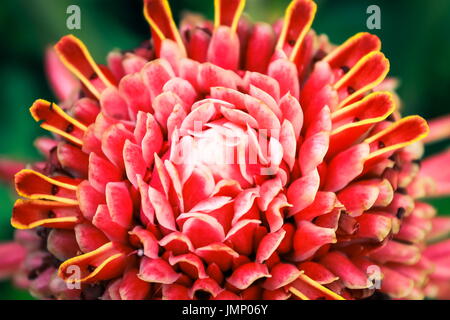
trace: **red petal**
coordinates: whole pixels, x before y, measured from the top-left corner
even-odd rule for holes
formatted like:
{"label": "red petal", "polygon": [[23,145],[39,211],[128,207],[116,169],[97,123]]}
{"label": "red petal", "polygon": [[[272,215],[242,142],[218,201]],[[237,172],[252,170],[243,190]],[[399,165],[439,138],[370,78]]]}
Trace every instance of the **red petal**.
{"label": "red petal", "polygon": [[102,141],[102,150],[109,160],[119,168],[122,169],[124,168],[124,162],[123,153],[124,145],[127,140],[134,141],[134,135],[130,132],[121,124],[117,124],[110,127],[103,133],[101,141]]}
{"label": "red petal", "polygon": [[75,90],[79,88],[79,84],[77,80],[60,60],[57,55],[53,48],[47,48],[45,56],[45,67],[47,76],[52,87],[58,98],[62,101],[67,100]]}
{"label": "red petal", "polygon": [[194,88],[187,80],[180,78],[173,78],[166,83],[163,88],[163,92],[172,92],[176,94],[183,102],[183,106],[186,111],[190,110],[191,105],[193,104],[197,96],[197,94]]}
{"label": "red petal", "polygon": [[162,193],[155,189],[149,186],[148,190],[149,198],[152,205],[155,210],[156,219],[157,219],[160,225],[167,229],[174,231],[176,230],[175,219],[172,207],[167,199]]}
{"label": "red petal", "polygon": [[346,287],[350,289],[362,289],[366,288],[370,285],[370,281],[368,281],[367,275],[355,266],[344,254],[337,252],[332,252],[327,254],[323,259],[322,257],[321,263],[328,269],[341,279]]}
{"label": "red petal", "polygon": [[237,89],[236,76],[232,71],[224,69],[220,67],[208,62],[199,66],[198,83],[200,87],[203,92],[209,92],[212,87],[223,87],[233,89]]}
{"label": "red petal", "polygon": [[138,276],[141,280],[152,283],[171,284],[178,280],[181,274],[176,273],[173,269],[168,262],[160,258],[154,259],[143,257],[140,264],[140,267]]}
{"label": "red petal", "polygon": [[208,29],[195,28],[189,30],[190,38],[188,44],[187,43],[188,56],[192,59],[201,63],[207,62],[207,53],[209,45],[211,39],[211,35]]}
{"label": "red petal", "polygon": [[158,241],[152,232],[149,231],[139,226],[137,226],[133,228],[133,229],[130,233],[131,235],[135,235],[139,240],[143,247],[143,251],[145,256],[149,258],[155,259],[158,258],[159,249],[159,245]]}
{"label": "red petal", "polygon": [[155,97],[153,104],[153,108],[155,109],[154,119],[155,118],[163,130],[165,131],[167,127],[167,122],[170,116],[177,105],[183,105],[182,101],[175,93],[168,91],[170,92],[164,92]]}
{"label": "red petal", "polygon": [[36,171],[28,169],[23,169],[15,175],[15,186],[19,195],[32,199],[40,199],[53,200],[61,203],[65,203],[75,205],[77,204],[76,197],[76,192],[78,181],[64,176],[59,177],[57,176],[50,178]]}
{"label": "red petal", "polygon": [[373,51],[379,51],[381,48],[381,42],[379,38],[375,35],[366,32],[362,32],[355,35],[347,40],[339,46],[326,56],[323,60],[329,63],[333,69],[338,69],[342,67],[346,67],[351,69],[358,61],[369,53]]}
{"label": "red petal", "polygon": [[215,27],[224,26],[228,26],[232,28],[233,32],[236,31],[237,25],[238,27],[238,22],[243,10],[244,10],[245,2],[244,0],[226,0],[228,1],[220,0],[215,0]]}
{"label": "red petal", "polygon": [[82,177],[84,178],[88,176],[88,172],[89,156],[84,152],[78,148],[69,143],[59,142],[57,149],[57,157],[59,162],[63,168],[77,177]]}
{"label": "red petal", "polygon": [[332,113],[333,129],[330,139],[330,149],[327,155],[328,158],[349,147],[362,136],[364,136],[375,124],[380,122],[387,118],[395,109],[395,103],[392,94],[388,92],[375,92],[370,94],[361,100]]}
{"label": "red petal", "polygon": [[371,208],[375,203],[378,198],[379,194],[379,189],[377,185],[369,184],[362,182],[357,182],[351,184],[345,188],[340,191],[337,195],[338,199],[344,206],[349,215],[355,217],[361,215],[365,211]]}
{"label": "red petal", "polygon": [[159,241],[159,245],[163,247],[168,251],[170,251],[177,255],[183,254],[192,251],[194,251],[194,248],[189,238],[185,235],[179,232],[173,232],[171,233],[170,233]]}
{"label": "red petal", "polygon": [[95,250],[108,242],[109,242],[108,238],[98,229],[89,223],[83,223],[81,224],[77,224],[74,228],[76,239],[81,251],[84,253],[87,253]]}
{"label": "red petal", "polygon": [[86,126],[74,118],[70,116],[61,108],[55,104],[41,99],[37,99],[30,108],[30,112],[36,122],[43,121],[40,125],[41,127],[58,135],[72,142],[77,145],[83,145],[82,137],[87,130]]}
{"label": "red petal", "polygon": [[274,179],[268,180],[261,184],[260,191],[260,196],[257,200],[258,207],[259,207],[261,211],[266,211],[270,203],[281,190],[282,186],[280,178],[276,178]]}
{"label": "red petal", "polygon": [[320,178],[317,170],[313,170],[308,174],[296,180],[290,185],[288,189],[287,194],[288,201],[292,206],[289,210],[289,215],[291,216],[297,213],[312,204],[314,200],[319,187],[320,182]]}
{"label": "red petal", "polygon": [[48,251],[58,259],[63,261],[72,257],[76,256],[80,249],[78,245],[76,240],[75,233],[71,230],[66,230],[52,229],[49,234],[47,240],[47,247]]}
{"label": "red petal", "polygon": [[334,192],[339,190],[346,186],[348,183],[361,174],[365,162],[369,155],[370,149],[368,144],[363,143],[354,146],[340,153],[332,159],[328,167],[327,173],[327,177],[324,189],[326,191],[330,191]]}
{"label": "red petal", "polygon": [[77,197],[79,202],[79,206],[85,218],[92,220],[99,204],[103,204],[107,202],[106,201],[104,194],[97,191],[88,183],[90,182],[86,180],[78,185],[77,192]]}
{"label": "red petal", "polygon": [[[55,45],[55,49],[61,60],[64,64],[74,75],[78,77],[89,90],[93,94],[99,99],[99,94],[104,87],[113,86],[112,80],[112,75],[108,74],[105,74],[105,70],[99,67],[95,62],[85,46],[79,39],[72,35],[62,37],[59,42]],[[101,81],[101,85],[94,85],[91,80],[95,75]]]}
{"label": "red petal", "polygon": [[295,261],[300,261],[305,260],[311,257],[324,245],[332,243],[336,243],[336,235],[334,230],[329,228],[323,228],[316,225],[308,221],[299,221],[296,232],[295,233],[293,245],[294,245],[294,257]]}
{"label": "red petal", "polygon": [[368,214],[364,214],[357,218],[359,224],[359,228],[355,235],[356,237],[372,239],[380,242],[384,240],[390,233],[392,229],[392,219],[384,216],[374,214],[370,214],[366,213]]}
{"label": "red petal", "polygon": [[52,201],[40,200],[26,200],[20,199],[15,202],[11,219],[11,224],[18,229],[29,229],[41,226],[52,228],[64,228],[69,229],[82,220],[81,213],[75,206]]}
{"label": "red petal", "polygon": [[396,262],[410,265],[414,264],[418,262],[420,258],[420,249],[414,245],[404,244],[396,241],[390,240],[386,244],[370,253],[370,257],[375,260],[381,263],[392,262]]}
{"label": "red petal", "polygon": [[274,51],[276,36],[271,26],[267,24],[261,23],[256,23],[248,40],[247,48],[246,61],[246,70],[259,72],[264,74],[267,70],[267,68]]}
{"label": "red petal", "polygon": [[162,299],[165,300],[190,300],[188,288],[185,287],[181,285],[175,284],[163,284],[162,287]]}
{"label": "red petal", "polygon": [[[240,48],[239,39],[237,35],[231,28],[224,26],[219,26],[214,32],[210,42],[207,55],[208,61],[217,66],[226,69],[233,70],[237,70],[240,56]],[[227,51],[226,55],[222,54]]]}
{"label": "red petal", "polygon": [[298,158],[299,164],[302,174],[306,175],[315,169],[323,160],[328,150],[330,136],[330,132],[321,131],[305,139],[300,148]]}
{"label": "red petal", "polygon": [[[317,8],[316,4],[310,0],[295,0],[297,1],[292,1],[286,10],[283,27],[277,44],[277,48],[293,52],[289,52],[291,61],[296,61],[304,38],[312,25]],[[295,43],[293,48],[288,47],[292,41]]]}
{"label": "red petal", "polygon": [[161,129],[155,119],[151,114],[147,114],[146,128],[146,132],[143,138],[141,146],[142,146],[142,154],[145,161],[148,167],[151,167],[154,161],[154,154],[160,152],[163,142],[163,137]]}
{"label": "red petal", "polygon": [[319,191],[316,195],[314,202],[303,210],[299,212],[294,216],[297,221],[302,220],[306,220],[311,221],[315,218],[321,215],[331,212],[336,206],[336,201],[337,199],[335,194],[331,192],[327,192]]}
{"label": "red petal", "polygon": [[216,296],[214,300],[240,300],[241,298],[237,295],[233,293],[232,292],[227,290],[224,290],[217,295]]}
{"label": "red petal", "polygon": [[125,241],[127,238],[127,229],[119,224],[113,220],[107,206],[102,204],[98,206],[96,213],[92,221],[93,225],[102,231],[113,241]]}
{"label": "red petal", "polygon": [[140,175],[141,177],[145,176],[147,170],[147,166],[143,156],[142,148],[128,140],[125,141],[123,152],[123,157],[125,168],[126,173],[129,181],[132,183],[135,188],[139,188],[137,175]]}
{"label": "red petal", "polygon": [[150,284],[139,279],[137,275],[139,269],[131,268],[126,271],[121,281],[119,289],[119,293],[122,300],[141,300],[145,299],[148,295],[150,291]]}
{"label": "red petal", "polygon": [[280,91],[281,97],[288,93],[297,99],[299,99],[299,94],[300,90],[297,69],[294,63],[284,59],[277,59],[269,64],[268,71],[268,75],[273,78],[277,80],[280,86]]}
{"label": "red petal", "polygon": [[[118,243],[110,242],[97,249],[94,251],[67,260],[61,264],[58,271],[58,275],[65,280],[71,282],[77,282],[94,283],[103,280],[108,280],[116,277],[122,274],[128,260],[131,249]],[[78,267],[80,271],[80,278],[76,278],[77,273],[75,271],[74,267]]]}
{"label": "red petal", "polygon": [[[268,233],[260,242],[258,248],[256,252],[256,262],[261,263],[270,258],[271,255],[277,250],[279,246],[286,234],[286,230],[281,229],[276,232],[272,233]],[[268,289],[271,290],[273,289]]]}
{"label": "red petal", "polygon": [[[174,71],[170,65],[166,60],[162,59],[156,59],[158,60],[153,60],[145,65],[141,72],[142,77],[151,95],[151,100],[154,101],[155,97],[163,92],[163,87],[171,78],[175,77]],[[155,108],[155,106],[152,107]]]}
{"label": "red petal", "polygon": [[259,188],[251,188],[243,191],[235,198],[234,203],[234,214],[232,222],[233,225],[237,223],[240,220],[250,211],[254,204],[256,198],[260,196]]}
{"label": "red petal", "polygon": [[385,129],[378,132],[366,139],[365,142],[370,145],[371,154],[365,165],[366,168],[369,168],[382,159],[389,157],[394,151],[407,146],[422,139],[427,136],[429,132],[429,128],[426,121],[422,118],[418,116],[409,116],[402,119],[391,125]]}
{"label": "red petal", "polygon": [[266,277],[271,277],[268,271],[267,266],[259,263],[251,262],[246,264],[242,265],[236,269],[233,273],[227,280],[228,283],[240,290],[243,290],[247,288],[258,279]]}
{"label": "red petal", "polygon": [[297,267],[291,264],[279,263],[273,267],[270,271],[271,277],[265,280],[262,286],[268,290],[275,290],[285,286],[296,280],[300,276],[301,272]]}
{"label": "red petal", "polygon": [[183,255],[171,256],[169,258],[169,263],[173,266],[178,265],[185,275],[186,274],[193,279],[204,279],[208,277],[204,268],[204,264],[200,258],[194,254],[190,253],[182,254]]}
{"label": "red petal", "polygon": [[[364,57],[343,77],[333,86],[337,90],[341,100],[340,106],[344,106],[353,101],[357,97],[358,97],[363,93],[373,88],[383,81],[389,70],[389,62],[381,52],[371,52]],[[349,88],[353,89],[350,92]]]}
{"label": "red petal", "polygon": [[195,249],[195,253],[203,259],[209,264],[214,263],[218,265],[222,271],[226,271],[230,268],[233,258],[239,257],[239,254],[229,247],[222,243],[214,243],[207,246]]}
{"label": "red petal", "polygon": [[184,234],[188,236],[196,248],[208,245],[215,242],[222,242],[225,238],[223,226],[214,218],[210,216],[203,214],[193,214],[192,217],[187,219],[184,223],[182,229]]}
{"label": "red petal", "polygon": [[283,195],[279,195],[270,203],[268,208],[266,212],[265,211],[265,216],[270,228],[270,232],[275,232],[279,230],[283,226],[284,220],[284,216],[283,209],[290,206],[285,196]]}
{"label": "red petal", "polygon": [[199,167],[194,169],[192,173],[185,183],[183,187],[183,196],[185,203],[186,209],[189,209],[193,207],[198,203],[203,200],[207,198],[211,195],[213,191],[215,186],[213,177],[210,171],[207,167]]}
{"label": "red petal", "polygon": [[177,42],[180,49],[184,51],[184,46],[177,28],[173,19],[171,10],[169,4],[167,0],[144,0],[144,14],[147,21],[150,25],[152,29],[152,34],[155,40],[156,50],[157,54],[159,54],[159,48],[162,41],[167,38]]}
{"label": "red petal", "polygon": [[114,87],[106,88],[102,93],[100,97],[100,103],[102,112],[108,116],[112,117],[113,119],[122,120],[129,120],[130,118],[129,110],[127,102],[121,95],[118,89]]}
{"label": "red petal", "polygon": [[381,291],[388,294],[394,298],[401,298],[405,297],[413,290],[414,284],[413,280],[387,267],[381,266],[381,270],[383,275],[383,279],[381,282]]}
{"label": "red petal", "polygon": [[119,169],[112,164],[104,158],[100,157],[94,153],[91,153],[89,159],[89,182],[99,193],[104,193],[108,182],[114,182],[122,180],[122,175]]}
{"label": "red petal", "polygon": [[130,115],[133,120],[136,119],[136,116],[139,111],[148,112],[154,111],[152,110],[150,95],[145,85],[142,77],[140,73],[135,73],[126,76],[122,78],[119,84],[119,90],[127,102],[129,108]]}
{"label": "red petal", "polygon": [[244,255],[248,255],[252,252],[254,243],[253,236],[257,226],[262,222],[258,220],[254,220],[246,219],[238,222],[229,230],[225,239],[226,240],[232,243],[234,250]]}
{"label": "red petal", "polygon": [[111,182],[106,185],[106,201],[112,220],[117,223],[122,227],[127,228],[131,225],[133,213],[133,205],[131,197],[126,182]]}
{"label": "red petal", "polygon": [[199,291],[203,291],[210,294],[213,298],[217,296],[223,289],[218,285],[216,281],[210,278],[205,278],[207,279],[199,279],[195,281],[190,290],[189,295],[191,299],[194,299],[197,292]]}
{"label": "red petal", "polygon": [[306,275],[310,277],[312,279],[320,284],[328,284],[340,279],[337,277],[325,267],[318,263],[310,261],[307,261],[302,263],[298,266],[300,270],[304,271]]}

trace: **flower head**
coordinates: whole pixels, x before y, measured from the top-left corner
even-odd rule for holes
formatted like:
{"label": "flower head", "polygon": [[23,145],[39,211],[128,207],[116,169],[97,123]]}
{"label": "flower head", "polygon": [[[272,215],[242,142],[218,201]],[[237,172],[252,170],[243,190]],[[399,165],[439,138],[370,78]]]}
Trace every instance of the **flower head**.
{"label": "flower head", "polygon": [[272,26],[241,17],[245,0],[217,1],[214,23],[195,16],[187,17],[177,30],[166,0],[144,0],[144,14],[152,29],[152,41],[130,52],[111,52],[106,67],[95,63],[84,44],[72,35],[63,37],[48,54],[47,70],[62,104],[37,99],[29,111],[54,138],[40,138],[35,145],[47,158],[15,174],[15,187],[21,197],[14,206],[11,224],[18,229],[32,229],[20,234],[25,244],[39,236],[45,246],[29,247],[20,273],[35,295],[45,298],[160,299],[361,299],[380,292],[392,298],[416,298],[448,292],[448,285],[434,285],[435,279],[449,280],[448,265],[441,254],[450,250],[447,241],[426,248],[426,240],[448,232],[449,220],[433,220],[434,208],[416,199],[425,195],[449,192],[444,177],[439,181],[432,163],[448,160],[448,155],[428,160],[421,169],[422,140],[430,130],[425,120],[418,116],[401,117],[392,79],[385,79],[390,66],[375,35],[359,33],[337,47],[310,30],[317,7],[312,0],[292,0],[284,18]]}

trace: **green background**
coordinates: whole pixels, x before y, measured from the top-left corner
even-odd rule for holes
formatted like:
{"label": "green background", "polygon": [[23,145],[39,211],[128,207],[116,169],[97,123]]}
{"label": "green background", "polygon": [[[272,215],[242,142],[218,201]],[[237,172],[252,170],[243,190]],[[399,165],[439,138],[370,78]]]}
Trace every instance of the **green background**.
{"label": "green background", "polygon": [[[55,99],[46,81],[43,67],[43,53],[45,48],[67,33],[73,33],[85,42],[97,62],[104,63],[106,54],[114,48],[127,49],[135,47],[149,37],[149,29],[142,14],[142,0],[2,0],[0,6],[0,25],[2,46],[0,64],[0,157],[6,157],[27,161],[40,159],[32,145],[36,136],[45,134],[31,118],[28,109],[36,98]],[[383,41],[383,51],[391,61],[391,75],[400,78],[401,85],[398,91],[404,102],[404,114],[419,114],[429,118],[448,113],[448,96],[450,88],[450,1],[446,0],[382,0],[317,0],[318,10],[313,28],[320,33],[327,33],[333,43],[340,43],[357,32],[366,31],[367,7],[376,3],[381,9],[382,29],[374,31]],[[246,12],[255,20],[273,21],[282,16],[289,0],[247,0]],[[9,224],[10,213],[15,196],[10,187],[0,184],[0,241],[12,238],[12,229]],[[172,0],[171,4],[177,21],[184,10],[198,12],[213,18],[213,0]],[[66,9],[71,3],[81,7],[81,30],[66,30]],[[0,282],[0,299],[30,299],[29,294],[14,289],[9,282]],[[442,213],[450,213],[450,202],[446,199],[432,200]],[[448,147],[448,140],[428,147],[427,153],[433,153]]]}

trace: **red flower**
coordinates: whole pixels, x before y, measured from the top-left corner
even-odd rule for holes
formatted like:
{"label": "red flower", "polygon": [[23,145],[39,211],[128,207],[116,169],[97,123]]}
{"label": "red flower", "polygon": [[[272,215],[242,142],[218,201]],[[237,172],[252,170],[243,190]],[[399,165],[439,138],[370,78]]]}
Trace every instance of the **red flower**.
{"label": "red flower", "polygon": [[62,102],[61,106],[38,99],[29,110],[41,127],[54,133],[55,139],[39,139],[36,145],[48,159],[15,174],[16,191],[24,198],[16,201],[11,221],[15,228],[37,230],[46,246],[30,248],[20,273],[29,275],[31,291],[41,298],[164,299],[360,299],[381,292],[393,298],[423,298],[425,294],[449,294],[450,260],[440,254],[449,250],[448,242],[426,247],[426,238],[449,231],[449,220],[432,220],[434,208],[415,199],[431,193],[431,184],[437,183],[437,194],[448,193],[447,179],[427,163],[443,161],[440,157],[426,161],[420,173],[421,141],[430,132],[427,123],[420,116],[400,117],[392,79],[384,80],[390,67],[376,36],[361,32],[336,48],[310,30],[317,6],[310,0],[294,0],[289,6],[284,20],[272,26],[241,18],[245,0],[216,1],[215,24],[197,17],[187,18],[177,30],[166,0],[145,0],[144,13],[152,29],[152,41],[129,53],[111,52],[107,67],[96,64],[83,44],[73,36],[64,36],[48,54],[48,73]]}

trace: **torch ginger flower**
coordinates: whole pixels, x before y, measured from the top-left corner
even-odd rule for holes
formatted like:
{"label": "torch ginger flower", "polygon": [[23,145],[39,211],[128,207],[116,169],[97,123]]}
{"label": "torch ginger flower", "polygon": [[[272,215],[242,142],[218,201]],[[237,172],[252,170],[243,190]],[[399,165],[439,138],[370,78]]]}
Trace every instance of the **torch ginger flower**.
{"label": "torch ginger flower", "polygon": [[[317,8],[312,0],[292,0],[283,19],[273,25],[251,22],[242,16],[245,0],[215,0],[215,22],[192,17],[185,19],[177,30],[167,0],[144,0],[144,14],[151,27],[152,41],[131,52],[110,52],[107,66],[96,64],[82,42],[72,35],[63,37],[48,54],[47,71],[62,104],[37,99],[30,109],[33,118],[55,137],[38,139],[36,146],[47,158],[16,173],[15,187],[21,198],[14,205],[11,224],[21,230],[17,260],[0,259],[0,274],[23,262],[15,277],[37,297],[63,299],[357,299],[379,295],[399,299],[420,299],[426,296],[445,297],[450,293],[450,242],[442,242],[427,246],[427,241],[448,233],[450,224],[446,218],[434,218],[435,209],[418,198],[449,193],[447,177],[436,171],[436,165],[449,160],[449,153],[419,163],[424,149],[420,141],[430,132],[426,121],[418,116],[400,117],[392,80],[386,78],[390,67],[376,35],[360,33],[336,47],[310,29]],[[432,125],[432,140],[444,136],[442,122]],[[44,246],[25,246],[39,238]],[[373,270],[378,271],[379,286],[374,285]],[[0,252],[12,249],[4,244]]]}

